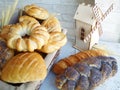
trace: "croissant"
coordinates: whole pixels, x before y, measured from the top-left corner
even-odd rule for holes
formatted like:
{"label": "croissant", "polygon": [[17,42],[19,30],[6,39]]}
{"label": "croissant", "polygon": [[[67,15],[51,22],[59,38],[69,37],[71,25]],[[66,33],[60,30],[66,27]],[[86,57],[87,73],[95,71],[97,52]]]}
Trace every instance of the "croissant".
{"label": "croissant", "polygon": [[97,50],[88,50],[81,52],[78,53],[70,56],[66,58],[62,59],[55,64],[54,64],[53,68],[53,72],[56,74],[60,74],[63,73],[66,68],[75,64],[79,62],[82,62],[83,60],[83,59],[94,56],[102,56],[100,55],[106,56],[107,55],[107,51],[106,53],[105,51],[100,49],[95,49]]}
{"label": "croissant", "polygon": [[85,62],[80,62],[71,67],[68,67],[65,71],[65,72],[61,74],[56,77],[56,85],[58,89],[63,90],[95,90],[93,89],[101,84],[107,79],[112,76],[113,76],[117,73],[118,69],[117,62],[115,58],[111,57],[101,56],[97,56],[99,57],[94,57],[88,58],[85,60],[83,61]]}

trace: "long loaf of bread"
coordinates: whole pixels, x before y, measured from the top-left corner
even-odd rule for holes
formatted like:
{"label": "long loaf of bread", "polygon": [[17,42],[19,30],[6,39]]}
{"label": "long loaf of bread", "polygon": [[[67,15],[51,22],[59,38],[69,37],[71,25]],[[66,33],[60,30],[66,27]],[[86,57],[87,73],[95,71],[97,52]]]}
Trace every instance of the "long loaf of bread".
{"label": "long loaf of bread", "polygon": [[93,90],[98,86],[104,82],[104,81],[110,77],[115,75],[117,73],[118,69],[117,63],[116,59],[112,57],[102,56],[97,56],[99,57],[95,57],[87,58],[84,62],[80,62],[78,63],[73,66],[67,68],[64,73],[61,74],[56,77],[56,85],[59,90]]}
{"label": "long loaf of bread", "polygon": [[54,64],[53,68],[53,72],[56,74],[60,74],[64,72],[64,71],[67,67],[72,66],[77,63],[80,62],[84,61],[82,60],[89,57],[98,56],[107,56],[108,55],[106,51],[100,49],[96,49],[94,50],[88,50],[81,52],[75,54],[61,60],[55,64]]}

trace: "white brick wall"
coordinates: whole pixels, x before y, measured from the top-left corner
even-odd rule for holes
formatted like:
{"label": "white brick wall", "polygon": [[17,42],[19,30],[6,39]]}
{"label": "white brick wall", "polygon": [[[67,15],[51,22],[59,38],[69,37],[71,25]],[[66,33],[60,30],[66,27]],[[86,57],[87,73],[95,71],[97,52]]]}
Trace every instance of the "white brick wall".
{"label": "white brick wall", "polygon": [[[58,13],[61,15],[57,15],[57,16],[61,23],[62,27],[68,29],[68,39],[75,41],[74,40],[75,36],[74,32],[75,34],[75,22],[73,18],[74,14],[79,3],[84,3],[82,2],[91,3],[92,5],[94,4],[95,0],[19,0],[18,8],[20,8],[28,4],[32,4],[33,3],[43,7],[47,9],[51,13]],[[119,39],[120,37],[120,32],[118,33],[116,32],[120,31],[120,30],[117,29],[119,29],[120,21],[120,0],[116,0],[117,8],[115,11],[116,12],[112,14],[111,17],[104,22],[107,23],[104,27],[105,29],[105,33],[102,37],[102,40],[107,40],[109,39],[104,39],[104,36],[105,38],[107,33],[112,33],[109,35],[112,35],[116,38],[110,38],[109,40],[115,41],[116,42],[120,41]],[[0,0],[0,17],[1,15],[1,11],[14,2],[14,0]],[[113,19],[113,17],[116,17],[116,19]],[[101,0],[96,0],[96,1],[100,1]],[[110,29],[107,28],[110,27]],[[112,21],[111,19],[112,16]],[[107,1],[109,0],[105,0]]]}

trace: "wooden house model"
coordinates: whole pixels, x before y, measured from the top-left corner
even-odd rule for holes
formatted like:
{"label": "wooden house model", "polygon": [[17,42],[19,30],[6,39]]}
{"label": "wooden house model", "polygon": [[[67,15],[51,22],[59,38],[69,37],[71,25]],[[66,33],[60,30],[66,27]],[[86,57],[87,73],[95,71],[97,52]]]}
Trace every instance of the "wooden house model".
{"label": "wooden house model", "polygon": [[101,21],[103,21],[105,18],[113,8],[113,5],[111,5],[107,11],[105,11],[107,12],[103,14],[99,7],[96,6],[98,5],[93,6],[82,4],[81,3],[78,7],[74,17],[75,21],[75,25],[76,29],[75,34],[76,32],[76,42],[74,46],[76,48],[79,50],[87,50],[91,49],[93,45],[97,44],[99,41],[100,35],[102,34]]}

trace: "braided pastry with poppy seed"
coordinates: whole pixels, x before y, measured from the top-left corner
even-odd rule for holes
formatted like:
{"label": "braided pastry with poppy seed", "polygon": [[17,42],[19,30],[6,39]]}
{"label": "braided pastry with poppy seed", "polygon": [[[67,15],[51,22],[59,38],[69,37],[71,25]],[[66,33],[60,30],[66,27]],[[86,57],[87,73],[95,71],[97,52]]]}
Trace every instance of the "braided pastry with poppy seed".
{"label": "braided pastry with poppy seed", "polygon": [[61,74],[56,77],[56,86],[59,88],[57,89],[64,90],[92,90],[96,87],[98,86],[102,83],[107,79],[110,77],[115,75],[118,69],[117,64],[117,62],[115,58],[111,57],[101,56],[97,56],[99,57],[94,57],[88,58],[85,60],[83,61],[85,62],[80,62],[71,67],[68,67],[65,71],[65,72]]}

